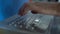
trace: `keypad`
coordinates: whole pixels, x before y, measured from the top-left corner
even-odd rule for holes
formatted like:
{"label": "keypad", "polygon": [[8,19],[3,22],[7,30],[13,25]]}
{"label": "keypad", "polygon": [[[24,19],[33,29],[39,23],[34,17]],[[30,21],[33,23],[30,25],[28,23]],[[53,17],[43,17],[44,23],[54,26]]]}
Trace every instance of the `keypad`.
{"label": "keypad", "polygon": [[[7,24],[7,27],[11,27],[10,28],[12,27],[19,30],[24,30],[32,32],[36,32],[44,33],[47,29],[49,25],[49,24],[53,17],[48,15],[38,14],[33,14],[29,12],[28,14],[27,12],[27,14],[23,16],[17,15],[16,14],[14,18],[14,16],[10,18],[9,19],[11,21],[7,22],[6,26]],[[7,20],[5,21],[8,21],[8,19]],[[41,31],[42,31],[43,32],[41,32]]]}

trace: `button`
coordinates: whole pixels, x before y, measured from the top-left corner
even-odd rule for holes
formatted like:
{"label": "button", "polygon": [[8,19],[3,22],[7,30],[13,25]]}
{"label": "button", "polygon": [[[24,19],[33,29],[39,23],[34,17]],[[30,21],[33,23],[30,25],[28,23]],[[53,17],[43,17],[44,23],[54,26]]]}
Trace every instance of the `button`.
{"label": "button", "polygon": [[22,28],[22,25],[20,25],[20,28]]}
{"label": "button", "polygon": [[34,27],[32,27],[32,30],[34,30]]}

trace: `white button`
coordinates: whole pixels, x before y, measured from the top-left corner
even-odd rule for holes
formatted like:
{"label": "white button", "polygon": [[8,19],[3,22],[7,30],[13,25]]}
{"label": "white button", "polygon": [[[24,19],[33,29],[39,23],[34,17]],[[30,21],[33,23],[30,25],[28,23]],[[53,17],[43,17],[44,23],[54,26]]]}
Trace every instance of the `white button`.
{"label": "white button", "polygon": [[34,20],[37,22],[39,22],[39,19]]}

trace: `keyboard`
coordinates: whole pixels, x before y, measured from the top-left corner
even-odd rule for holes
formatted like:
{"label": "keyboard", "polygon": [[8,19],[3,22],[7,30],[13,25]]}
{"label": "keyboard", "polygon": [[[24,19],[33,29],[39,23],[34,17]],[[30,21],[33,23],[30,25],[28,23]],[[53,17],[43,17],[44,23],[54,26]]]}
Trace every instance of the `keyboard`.
{"label": "keyboard", "polygon": [[36,34],[40,34],[41,33],[42,34],[47,32],[49,25],[51,21],[52,19],[53,21],[53,16],[40,14],[33,14],[30,12],[27,13],[27,14],[23,16],[17,15],[17,14],[5,20],[2,24],[4,23],[4,25],[6,28],[6,29],[19,32],[27,33],[31,33],[34,34],[32,33]]}

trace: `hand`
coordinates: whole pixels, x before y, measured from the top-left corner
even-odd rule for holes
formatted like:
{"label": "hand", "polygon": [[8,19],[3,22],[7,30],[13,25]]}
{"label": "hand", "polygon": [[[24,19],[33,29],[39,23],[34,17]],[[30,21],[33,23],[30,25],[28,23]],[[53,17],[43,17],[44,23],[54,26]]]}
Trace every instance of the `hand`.
{"label": "hand", "polygon": [[33,10],[31,12],[34,14],[42,14],[53,15],[60,16],[60,3],[54,3],[56,2],[50,3],[46,2],[42,3],[44,2],[34,2],[32,3],[25,3],[21,8],[19,11],[20,11],[19,14],[19,15],[23,16],[24,15],[30,10]]}

